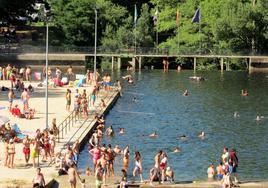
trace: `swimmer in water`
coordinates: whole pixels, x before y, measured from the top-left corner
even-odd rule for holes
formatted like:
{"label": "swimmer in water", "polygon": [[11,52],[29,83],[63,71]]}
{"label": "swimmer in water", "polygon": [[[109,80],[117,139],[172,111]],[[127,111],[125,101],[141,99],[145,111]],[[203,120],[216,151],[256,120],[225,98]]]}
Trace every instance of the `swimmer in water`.
{"label": "swimmer in water", "polygon": [[244,96],[248,96],[248,91],[243,89],[242,88],[241,95]]}
{"label": "swimmer in water", "polygon": [[185,90],[183,94],[183,96],[188,96],[189,94],[188,90]]}
{"label": "swimmer in water", "polygon": [[135,96],[132,100],[133,102],[137,102],[138,101],[136,97]]}
{"label": "swimmer in water", "polygon": [[108,136],[113,136],[114,135],[114,131],[112,125],[106,129],[105,134]]}
{"label": "swimmer in water", "polygon": [[123,76],[122,78],[127,80],[129,84],[133,84],[134,82],[134,81],[131,75],[125,75],[127,76]]}
{"label": "swimmer in water", "polygon": [[181,152],[181,148],[177,147],[175,149],[174,147],[173,153],[177,153]]}
{"label": "swimmer in water", "polygon": [[157,138],[158,136],[159,135],[155,132],[154,132],[148,136],[151,138]]}
{"label": "swimmer in water", "polygon": [[236,111],[235,111],[233,116],[235,117],[233,118],[239,118],[240,116],[238,112]]}
{"label": "swimmer in water", "polygon": [[119,134],[124,134],[125,133],[125,129],[123,128],[119,128]]}
{"label": "swimmer in water", "polygon": [[183,134],[184,135],[179,136],[178,139],[185,140],[187,140],[187,136]]}
{"label": "swimmer in water", "polygon": [[265,116],[257,116],[255,120],[257,121],[261,121],[264,117]]}
{"label": "swimmer in water", "polygon": [[203,130],[198,136],[199,138],[204,139],[205,137],[205,132]]}

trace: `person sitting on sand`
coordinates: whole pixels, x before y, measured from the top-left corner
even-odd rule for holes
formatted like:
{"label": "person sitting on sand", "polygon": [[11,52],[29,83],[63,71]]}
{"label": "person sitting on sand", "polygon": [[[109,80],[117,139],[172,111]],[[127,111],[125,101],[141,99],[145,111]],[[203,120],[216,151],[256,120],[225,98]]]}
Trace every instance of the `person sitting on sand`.
{"label": "person sitting on sand", "polygon": [[154,132],[148,136],[151,138],[157,138],[158,136],[159,135],[155,132]]}
{"label": "person sitting on sand", "polygon": [[175,149],[174,147],[173,153],[177,153],[181,152],[181,148],[177,147]]}
{"label": "person sitting on sand", "polygon": [[123,128],[119,128],[119,134],[125,134],[125,129]]}
{"label": "person sitting on sand", "polygon": [[151,169],[150,170],[149,175],[150,183],[152,186],[154,181],[159,181],[159,185],[160,184],[161,174],[160,175],[160,170],[158,168],[154,167]]}
{"label": "person sitting on sand", "polygon": [[29,109],[25,111],[25,118],[30,120],[34,118],[35,110],[36,109],[29,108]]}
{"label": "person sitting on sand", "polygon": [[17,104],[16,104],[14,108],[11,109],[11,112],[13,116],[20,118],[22,118],[22,114],[20,109],[19,108]]}
{"label": "person sitting on sand", "polygon": [[189,94],[188,90],[185,90],[183,94],[183,96],[188,96]]}
{"label": "person sitting on sand", "polygon": [[172,167],[167,167],[165,174],[166,178],[166,180],[171,182],[172,184],[174,181],[174,171],[170,168]]}

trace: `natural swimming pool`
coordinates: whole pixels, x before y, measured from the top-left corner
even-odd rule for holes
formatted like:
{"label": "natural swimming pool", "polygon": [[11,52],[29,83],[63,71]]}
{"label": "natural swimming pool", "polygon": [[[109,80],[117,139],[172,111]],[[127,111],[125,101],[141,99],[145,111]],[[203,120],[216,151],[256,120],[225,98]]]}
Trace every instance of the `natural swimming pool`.
{"label": "natural swimming pool", "polygon": [[[206,172],[208,165],[212,162],[217,165],[222,153],[223,146],[236,149],[239,159],[238,175],[240,180],[268,180],[268,149],[267,145],[268,125],[268,80],[267,73],[259,73],[249,74],[246,72],[226,72],[222,73],[217,71],[213,72],[196,72],[196,75],[204,76],[206,80],[202,82],[189,81],[188,77],[194,75],[193,71],[182,71],[178,73],[173,71],[164,74],[162,70],[145,70],[134,74],[135,84],[130,86],[124,81],[123,96],[117,102],[106,118],[107,126],[112,125],[117,133],[120,126],[126,129],[126,135],[120,135],[116,134],[113,138],[104,137],[104,143],[118,144],[123,148],[127,143],[130,147],[130,161],[129,174],[133,171],[134,157],[134,151],[138,149],[141,153],[144,171],[143,175],[147,178],[150,169],[154,164],[153,158],[156,152],[160,149],[166,150],[168,157],[168,166],[171,166],[175,171],[175,177],[177,181],[190,180],[202,180],[207,178]],[[79,170],[84,169],[91,164],[86,146],[80,155],[79,164]],[[143,135],[148,135],[155,131],[160,135],[156,140]],[[246,89],[250,92],[248,97],[241,97],[241,89]],[[113,72],[114,79],[129,73],[123,72]],[[122,165],[121,159],[117,159],[115,164],[117,170],[121,169]],[[186,134],[189,138],[185,141],[176,139],[179,135]],[[205,140],[200,140],[197,136],[203,130],[206,134]],[[172,151],[177,145],[182,149],[181,153],[174,154]],[[262,121],[258,122],[254,120],[258,114],[265,117]],[[181,95],[185,89],[189,90],[189,96],[185,97]],[[233,115],[236,110],[240,114],[240,118],[234,118]]]}

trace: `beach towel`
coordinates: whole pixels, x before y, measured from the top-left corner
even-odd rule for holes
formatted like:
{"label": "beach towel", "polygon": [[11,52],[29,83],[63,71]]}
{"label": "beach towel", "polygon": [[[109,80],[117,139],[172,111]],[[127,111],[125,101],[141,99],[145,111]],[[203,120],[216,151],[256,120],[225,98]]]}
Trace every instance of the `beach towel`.
{"label": "beach towel", "polygon": [[12,128],[15,132],[16,133],[16,137],[21,138],[19,139],[24,139],[25,137],[26,136],[22,133],[17,124],[13,124],[12,127]]}

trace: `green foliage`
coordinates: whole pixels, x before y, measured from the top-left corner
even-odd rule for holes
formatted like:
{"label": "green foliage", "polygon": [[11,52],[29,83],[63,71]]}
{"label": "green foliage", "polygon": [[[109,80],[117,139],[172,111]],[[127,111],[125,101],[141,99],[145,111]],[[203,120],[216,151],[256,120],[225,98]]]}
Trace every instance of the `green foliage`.
{"label": "green foliage", "polygon": [[30,15],[35,12],[34,5],[34,3],[37,1],[35,0],[0,0],[0,22],[1,22],[9,26],[9,25],[14,24],[12,25],[17,25],[21,23],[25,23],[27,21],[23,19],[23,20],[20,18],[24,18],[31,19]]}

